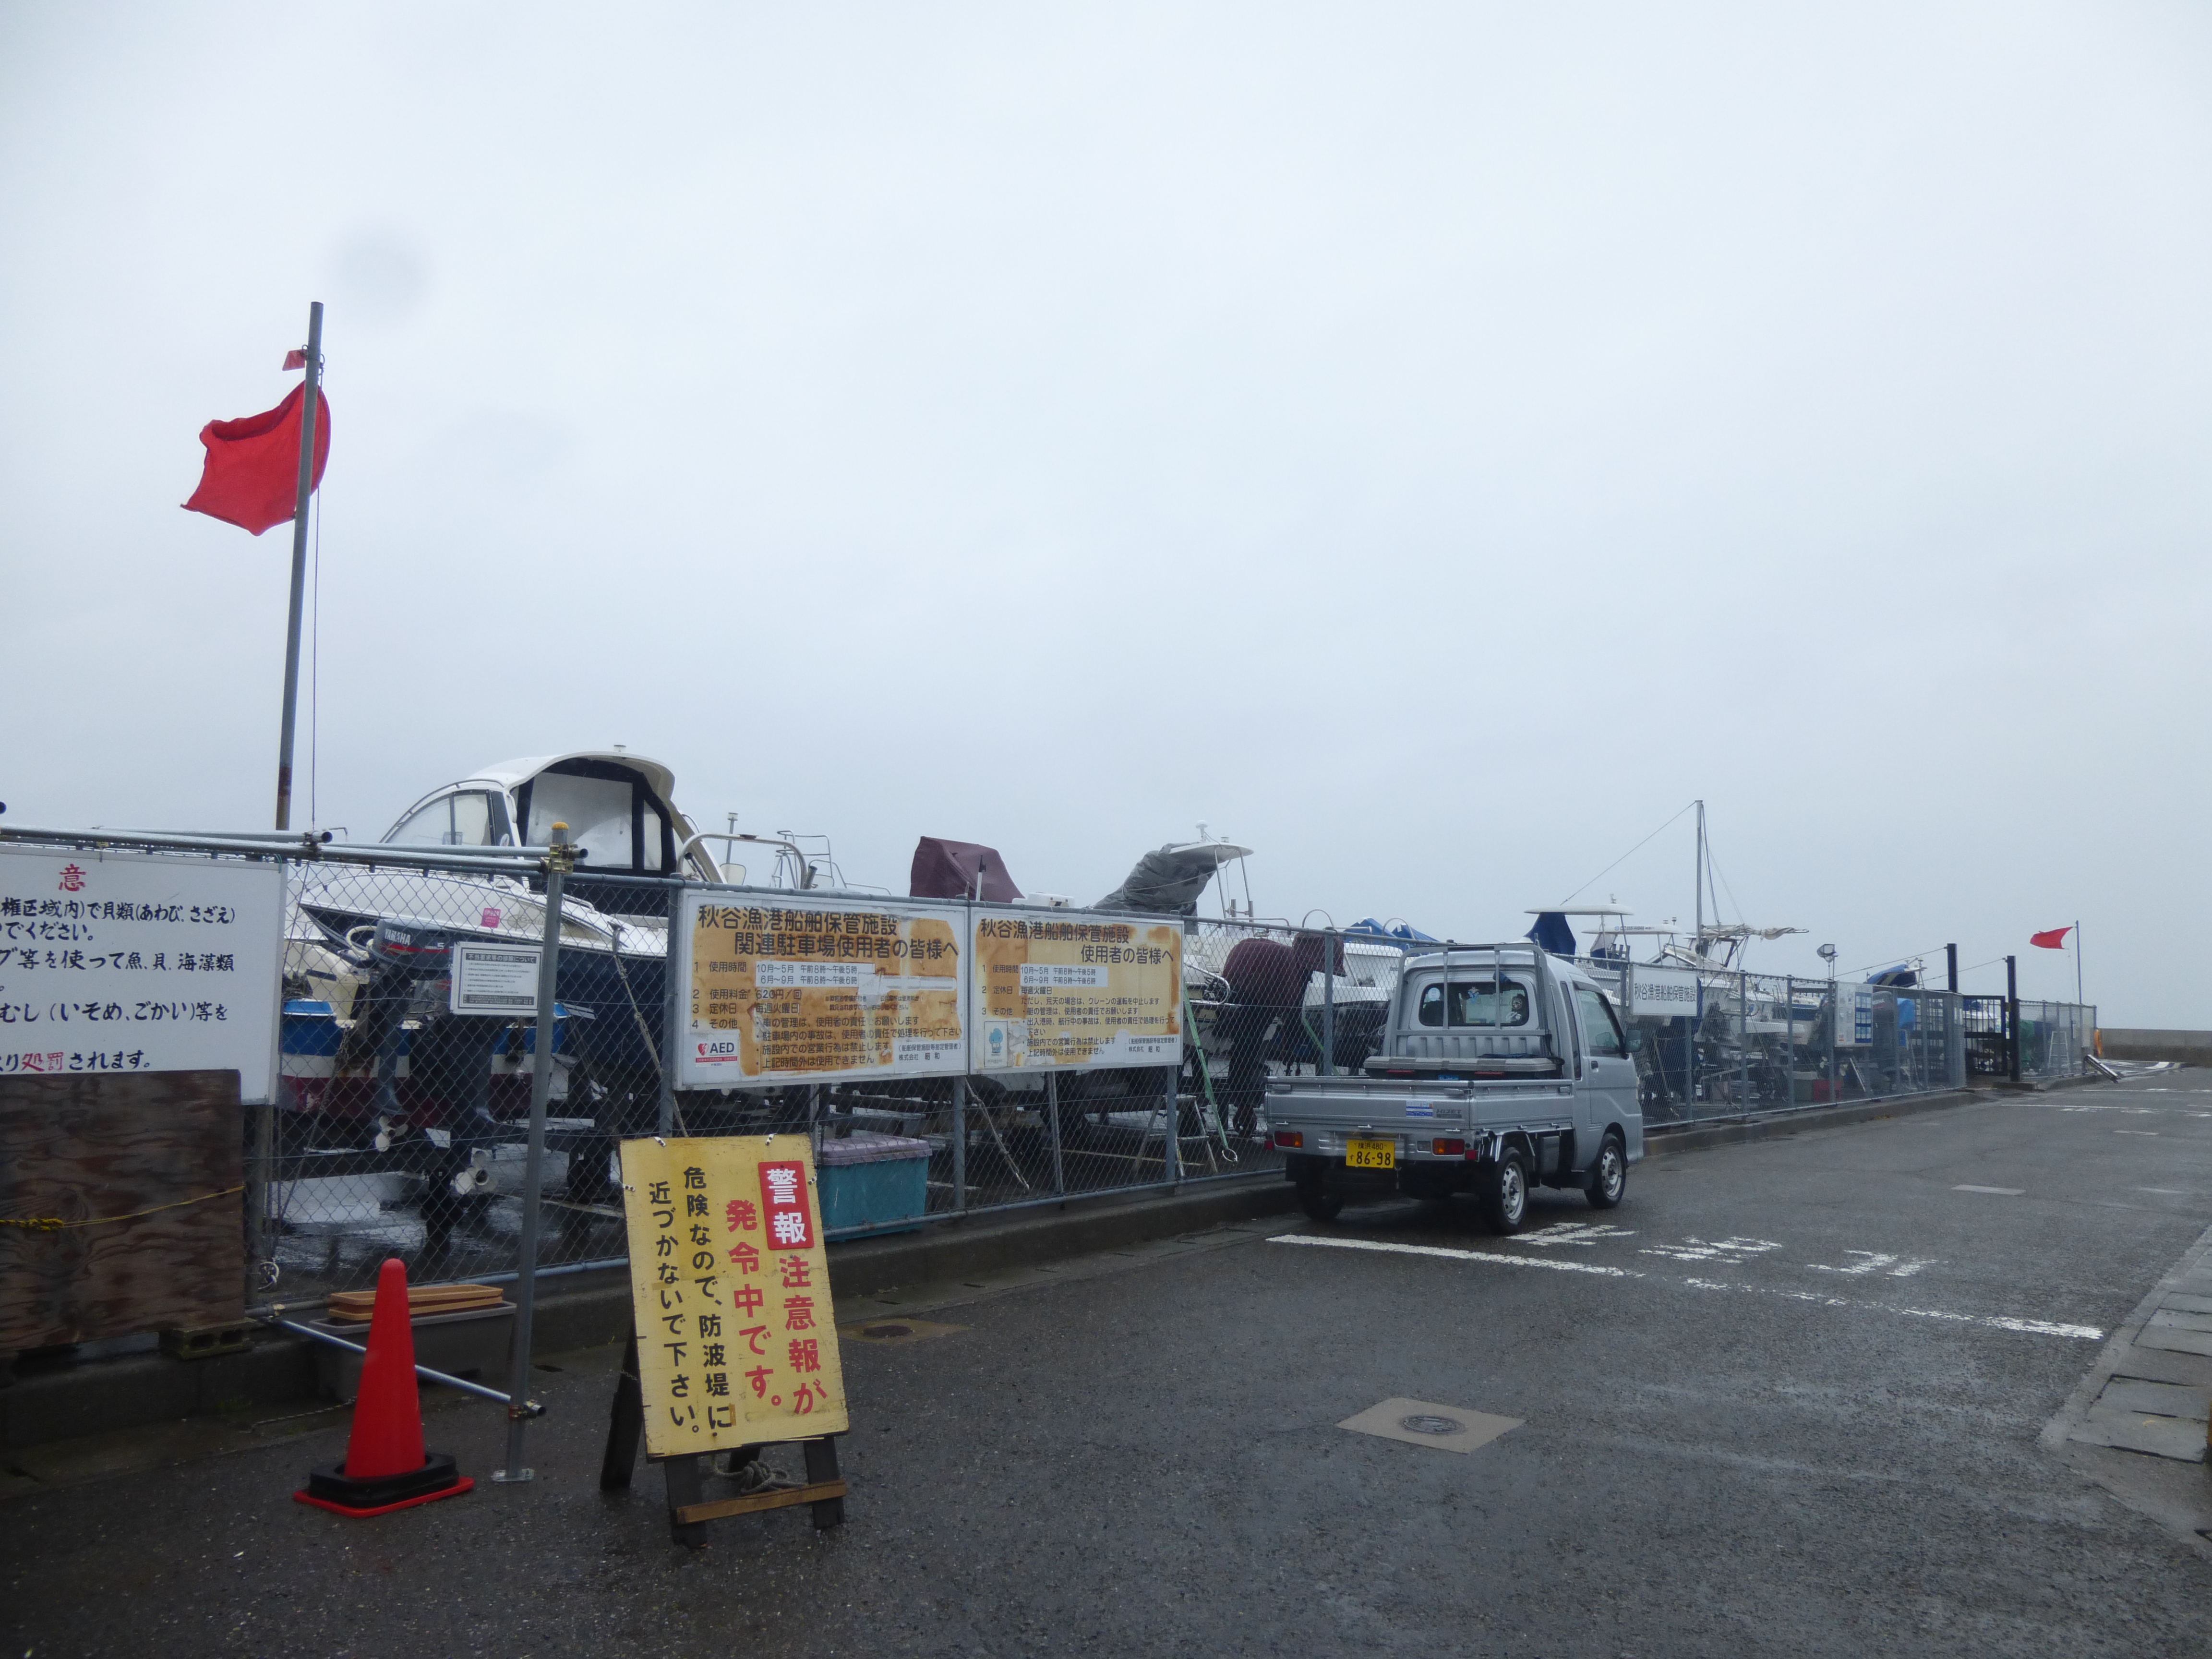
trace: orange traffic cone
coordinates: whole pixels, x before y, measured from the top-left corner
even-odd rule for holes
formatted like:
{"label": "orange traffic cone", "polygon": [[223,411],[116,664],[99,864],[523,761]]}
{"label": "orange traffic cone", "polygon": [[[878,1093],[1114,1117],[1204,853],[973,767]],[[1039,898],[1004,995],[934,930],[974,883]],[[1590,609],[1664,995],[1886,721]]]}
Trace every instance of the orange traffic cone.
{"label": "orange traffic cone", "polygon": [[345,1515],[365,1518],[471,1491],[474,1480],[459,1474],[453,1456],[424,1450],[404,1263],[392,1257],[380,1269],[347,1456],[342,1464],[311,1470],[307,1488],[295,1492],[295,1500]]}

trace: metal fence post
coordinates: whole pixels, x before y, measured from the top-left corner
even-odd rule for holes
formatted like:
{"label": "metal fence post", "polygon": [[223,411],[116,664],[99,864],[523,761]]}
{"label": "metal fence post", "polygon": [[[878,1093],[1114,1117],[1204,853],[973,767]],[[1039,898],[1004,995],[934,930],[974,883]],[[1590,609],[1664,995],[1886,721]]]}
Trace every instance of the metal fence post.
{"label": "metal fence post", "polygon": [[1046,1077],[1046,1112],[1048,1136],[1053,1164],[1054,1191],[1063,1195],[1066,1190],[1056,1073],[1048,1071]]}
{"label": "metal fence post", "polygon": [[1782,1008],[1784,1032],[1783,1105],[1793,1109],[1796,1104],[1796,1007],[1794,997],[1794,975],[1786,975]]}
{"label": "metal fence post", "polygon": [[1171,1191],[1179,1188],[1181,1177],[1179,1099],[1174,1075],[1170,1073],[1170,1081],[1164,1096],[1164,1165],[1166,1179]]}
{"label": "metal fence post", "polygon": [[1697,1056],[1696,1050],[1705,1013],[1703,971],[1692,969],[1694,993],[1693,1014],[1686,1022],[1684,1103],[1688,1121],[1695,1121]]}
{"label": "metal fence post", "polygon": [[1342,947],[1340,933],[1333,927],[1325,933],[1325,957],[1322,969],[1324,997],[1322,1065],[1319,1073],[1323,1076],[1334,1076],[1334,1071],[1335,1030],[1335,1007],[1334,994],[1335,970]]}
{"label": "metal fence post", "polygon": [[557,822],[551,829],[551,851],[545,863],[544,919],[537,989],[538,1005],[514,1317],[513,1327],[506,1468],[494,1474],[495,1481],[531,1481],[534,1472],[523,1465],[532,1350],[535,1279],[542,1211],[541,1196],[547,1118],[556,1031],[556,1001],[563,878],[574,857],[566,841],[568,825]]}
{"label": "metal fence post", "polygon": [[1828,1094],[1826,1103],[1834,1104],[1838,1100],[1837,1054],[1838,1026],[1840,1006],[1837,990],[1837,982],[1832,975],[1828,981],[1826,996],[1826,1072]]}
{"label": "metal fence post", "polygon": [[1748,1050],[1750,1042],[1751,1008],[1748,989],[1748,975],[1744,970],[1739,970],[1738,1049],[1739,1053],[1737,1103],[1747,1112],[1751,1105],[1748,1079]]}
{"label": "metal fence post", "polygon": [[952,1119],[952,1152],[954,1211],[962,1212],[967,1208],[967,1132],[966,1109],[968,1089],[966,1078],[955,1079]]}
{"label": "metal fence post", "polygon": [[664,1030],[661,1048],[656,1132],[665,1138],[675,1133],[675,1102],[679,1045],[684,1039],[690,988],[678,980],[679,930],[685,923],[687,887],[680,884],[670,896],[670,911],[664,949]]}
{"label": "metal fence post", "polygon": [[2008,1032],[2008,1062],[2009,1080],[2017,1083],[2021,1080],[2021,1063],[2020,1037],[2020,1004],[2017,994],[2016,957],[2008,956],[2005,958],[2007,971],[2006,1012]]}
{"label": "metal fence post", "polygon": [[[258,1291],[269,1287],[260,1282],[264,1264],[273,1264],[275,1251],[270,1215],[276,1143],[276,1102],[285,1085],[282,1052],[285,973],[289,964],[289,940],[279,940],[276,1018],[279,1034],[277,1062],[270,1080],[269,1099],[253,1112],[252,1169],[248,1175],[246,1194],[251,1224],[248,1235],[250,1254],[244,1268],[243,1302],[253,1305]],[[279,860],[278,866],[289,910],[292,878],[289,860]]]}

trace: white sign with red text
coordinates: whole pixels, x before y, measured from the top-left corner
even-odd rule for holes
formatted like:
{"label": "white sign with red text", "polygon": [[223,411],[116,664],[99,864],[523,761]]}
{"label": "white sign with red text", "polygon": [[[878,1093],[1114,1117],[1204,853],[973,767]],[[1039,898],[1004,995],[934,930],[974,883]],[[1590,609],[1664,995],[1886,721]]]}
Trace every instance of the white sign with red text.
{"label": "white sign with red text", "polygon": [[267,1101],[275,1072],[284,893],[283,868],[274,861],[0,845],[0,1077],[140,1071],[237,1070],[243,1102]]}

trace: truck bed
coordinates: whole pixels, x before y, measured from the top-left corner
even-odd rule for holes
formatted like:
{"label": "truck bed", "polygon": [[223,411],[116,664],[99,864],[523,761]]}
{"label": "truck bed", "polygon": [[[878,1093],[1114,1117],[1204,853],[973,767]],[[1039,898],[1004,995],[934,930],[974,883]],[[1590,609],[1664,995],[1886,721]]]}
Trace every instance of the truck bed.
{"label": "truck bed", "polygon": [[1571,1127],[1574,1110],[1573,1085],[1553,1079],[1438,1080],[1338,1076],[1271,1079],[1265,1109],[1271,1127],[1304,1129],[1335,1145],[1309,1143],[1303,1150],[1320,1153],[1341,1152],[1341,1135],[1370,1132],[1413,1139],[1431,1132],[1490,1132],[1523,1127],[1533,1134]]}

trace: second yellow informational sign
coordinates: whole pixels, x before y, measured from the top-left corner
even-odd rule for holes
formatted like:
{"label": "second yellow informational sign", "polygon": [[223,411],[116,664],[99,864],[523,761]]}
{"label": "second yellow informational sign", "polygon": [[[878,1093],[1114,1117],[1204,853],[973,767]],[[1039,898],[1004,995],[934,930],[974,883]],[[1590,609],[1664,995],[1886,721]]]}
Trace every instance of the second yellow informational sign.
{"label": "second yellow informational sign", "polygon": [[620,1150],[647,1452],[663,1457],[845,1432],[848,1425],[811,1148],[805,1135],[624,1140]]}
{"label": "second yellow informational sign", "polygon": [[976,1006],[975,1042],[977,1071],[1181,1063],[1182,929],[1171,922],[1120,921],[1097,917],[977,911],[971,963]]}

